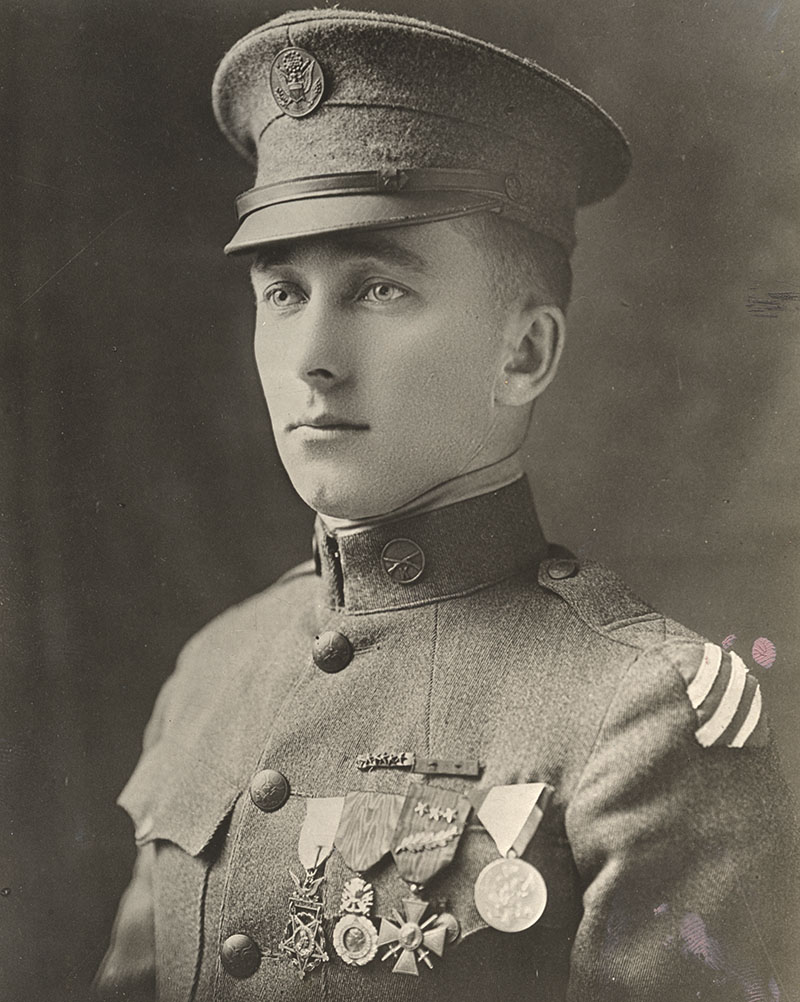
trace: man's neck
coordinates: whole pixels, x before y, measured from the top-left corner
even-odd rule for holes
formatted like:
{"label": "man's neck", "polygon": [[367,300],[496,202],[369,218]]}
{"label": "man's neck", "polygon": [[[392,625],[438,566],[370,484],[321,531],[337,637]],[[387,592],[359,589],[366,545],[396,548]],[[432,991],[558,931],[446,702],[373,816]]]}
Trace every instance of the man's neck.
{"label": "man's neck", "polygon": [[434,510],[494,491],[509,485],[524,475],[518,453],[514,453],[500,461],[451,479],[440,484],[396,509],[381,515],[358,519],[337,518],[320,513],[319,516],[329,534],[339,535],[343,533],[357,532],[405,516]]}

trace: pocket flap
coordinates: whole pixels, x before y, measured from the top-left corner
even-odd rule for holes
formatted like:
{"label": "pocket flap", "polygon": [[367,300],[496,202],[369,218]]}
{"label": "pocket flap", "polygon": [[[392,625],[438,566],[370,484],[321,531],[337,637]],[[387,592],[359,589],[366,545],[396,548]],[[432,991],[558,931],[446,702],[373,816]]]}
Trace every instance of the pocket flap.
{"label": "pocket flap", "polygon": [[160,839],[172,842],[191,855],[196,856],[204,850],[223,821],[231,810],[241,792],[241,786],[224,777],[176,743],[161,740],[145,752],[117,801],[134,821],[136,844],[141,845]]}

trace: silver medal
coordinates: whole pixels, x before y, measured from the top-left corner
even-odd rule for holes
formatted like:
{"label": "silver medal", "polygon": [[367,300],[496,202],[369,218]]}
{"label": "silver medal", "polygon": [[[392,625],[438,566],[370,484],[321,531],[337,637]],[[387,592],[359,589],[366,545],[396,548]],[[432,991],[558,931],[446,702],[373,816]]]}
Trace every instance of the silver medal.
{"label": "silver medal", "polygon": [[547,889],[544,879],[536,868],[524,860],[512,857],[496,859],[486,866],[479,875],[475,883],[474,894],[475,905],[480,915],[488,925],[502,932],[519,932],[531,927],[540,919],[547,903]]}

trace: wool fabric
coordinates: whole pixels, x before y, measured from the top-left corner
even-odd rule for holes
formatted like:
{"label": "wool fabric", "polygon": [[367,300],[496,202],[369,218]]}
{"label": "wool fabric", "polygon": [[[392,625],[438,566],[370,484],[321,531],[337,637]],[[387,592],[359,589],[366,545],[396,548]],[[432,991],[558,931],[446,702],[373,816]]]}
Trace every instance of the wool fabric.
{"label": "wool fabric", "polygon": [[[290,12],[252,31],[233,46],[220,64],[213,85],[213,106],[221,129],[239,153],[257,164],[256,187],[335,174],[433,169],[488,172],[509,180],[503,191],[490,198],[468,191],[424,191],[298,197],[248,213],[228,251],[251,250],[261,244],[340,229],[409,224],[491,208],[560,243],[569,255],[575,246],[575,209],[605,198],[617,189],[629,171],[630,157],[626,140],[615,122],[585,94],[535,63],[490,44],[426,22],[398,16],[332,9]],[[300,118],[289,114],[275,93],[273,63],[289,47],[313,57],[325,81],[318,104]]]}
{"label": "wool fabric", "polygon": [[[496,492],[334,539],[317,523],[317,561],[302,565],[264,593],[225,613],[191,640],[158,701],[143,757],[119,801],[134,820],[142,856],[98,981],[102,998],[141,997],[156,978],[159,1002],[255,1002],[261,1000],[352,1002],[531,1002],[667,1002],[736,1002],[776,996],[794,953],[791,803],[765,726],[741,747],[701,745],[696,736],[699,718],[686,687],[697,675],[708,647],[700,637],[652,610],[609,571],[553,552],[542,537],[524,480]],[[344,963],[330,946],[345,883],[354,876],[337,848],[326,863],[321,912],[330,959],[302,979],[281,950],[293,887],[289,871],[300,872],[299,838],[309,798],[343,797],[350,792],[404,795],[411,780],[472,797],[499,785],[548,783],[554,794],[523,858],[539,870],[549,890],[544,914],[532,928],[514,935],[488,928],[475,906],[474,885],[482,869],[500,857],[490,833],[471,815],[452,862],[427,884],[421,896],[458,919],[461,936],[415,978],[396,973],[377,957],[361,969]],[[402,767],[360,771],[359,755],[399,751],[449,761],[478,760],[480,776],[411,776]],[[362,874],[375,888],[374,920],[389,919],[412,894],[389,855]],[[426,554],[424,574],[410,585],[392,579],[380,558],[388,542],[411,539]],[[335,674],[320,670],[311,655],[315,637],[327,630],[345,635],[355,651],[351,663]],[[251,778],[265,768],[280,771],[292,792],[281,808],[265,814],[248,794]],[[256,964],[242,977],[219,961],[230,938],[247,936],[254,946]],[[729,668],[732,656],[717,649],[721,666]]]}

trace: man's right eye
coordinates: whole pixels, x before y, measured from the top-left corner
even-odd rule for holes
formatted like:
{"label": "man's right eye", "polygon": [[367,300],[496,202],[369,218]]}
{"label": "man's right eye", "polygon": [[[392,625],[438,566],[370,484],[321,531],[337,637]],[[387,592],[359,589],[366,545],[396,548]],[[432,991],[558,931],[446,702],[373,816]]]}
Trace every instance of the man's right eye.
{"label": "man's right eye", "polygon": [[280,282],[272,284],[265,289],[262,295],[263,300],[269,305],[277,309],[285,309],[301,304],[306,300],[303,292],[296,284],[285,282]]}

